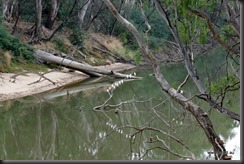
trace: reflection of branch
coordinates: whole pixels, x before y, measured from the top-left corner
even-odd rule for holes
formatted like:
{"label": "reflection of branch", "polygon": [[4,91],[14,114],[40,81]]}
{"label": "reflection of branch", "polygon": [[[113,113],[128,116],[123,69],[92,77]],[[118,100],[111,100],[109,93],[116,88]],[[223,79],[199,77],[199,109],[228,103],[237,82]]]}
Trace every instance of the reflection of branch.
{"label": "reflection of branch", "polygon": [[170,126],[170,124],[161,117],[157,112],[155,108],[161,105],[162,104],[163,104],[171,97],[169,97],[167,98],[163,101],[152,108],[153,112],[156,114],[158,118],[164,122],[173,132],[175,132],[175,128],[174,130],[172,126]]}
{"label": "reflection of branch", "polygon": [[15,141],[16,146],[17,146],[19,152],[19,145],[17,139],[16,140],[15,126],[16,122],[14,125],[13,123],[12,119],[13,121],[12,117],[10,117],[10,121],[11,131]]}
{"label": "reflection of branch", "polygon": [[172,136],[172,135],[165,132],[159,129],[151,127],[144,127],[140,128],[129,125],[125,125],[127,126],[124,126],[124,128],[131,128],[137,130],[137,132],[135,132],[132,136],[131,134],[131,139],[135,139],[135,135],[142,132],[142,131],[147,130],[158,132],[165,135],[174,141],[180,144],[181,145],[191,153],[193,157],[194,157],[194,156],[189,147],[186,145],[179,139],[174,136]]}
{"label": "reflection of branch", "polygon": [[109,94],[109,98],[101,105],[94,107],[93,110],[102,110],[106,109],[106,106],[111,107],[111,105],[107,105],[106,103],[111,99],[113,95],[111,94]]}
{"label": "reflection of branch", "polygon": [[[149,141],[146,142],[149,143],[154,143],[159,141],[163,143],[163,144],[166,148],[159,147],[162,149],[169,152],[170,153],[176,156],[188,159],[195,159],[195,156],[194,155],[187,146],[180,141],[181,142],[178,142],[179,141],[177,138],[177,142],[180,143],[183,147],[184,147],[190,152],[191,156],[192,157],[188,156],[185,156],[177,153],[171,150],[169,146],[161,139],[158,138],[158,136],[156,136],[156,139],[152,137],[150,137]],[[136,128],[137,129],[139,130],[137,131],[132,135],[131,136],[130,141],[131,141],[130,143],[133,143],[135,142],[135,139],[137,134],[141,134],[142,135],[143,130],[151,130],[156,131],[160,129],[156,129],[152,128],[153,129],[140,128],[142,129]],[[140,151],[139,154],[140,157],[139,160],[143,158],[148,152],[149,151],[155,148],[151,148],[146,150],[146,154],[145,152],[141,157],[140,155]],[[130,145],[131,153],[132,151],[132,149],[131,144]],[[131,127],[134,128],[136,127]]]}
{"label": "reflection of branch", "polygon": [[3,131],[3,142],[2,146],[3,150],[3,155],[2,159],[7,159],[7,153],[5,145],[6,145],[5,136],[5,131]]}
{"label": "reflection of branch", "polygon": [[139,160],[143,158],[148,152],[154,149],[158,148],[168,152],[178,157],[180,157],[184,159],[190,159],[194,160],[195,158],[194,154],[191,152],[192,156],[191,157],[189,156],[185,156],[172,151],[169,146],[165,143],[165,141],[159,138],[157,137],[159,136],[154,137],[157,139],[153,140],[152,139],[151,137],[149,142],[148,140],[148,143],[152,143],[159,142],[163,143],[163,145],[167,148],[160,147],[158,146],[147,149],[145,153],[139,158]]}
{"label": "reflection of branch", "polygon": [[150,151],[157,148],[158,149],[164,150],[169,152],[174,155],[185,159],[190,159],[194,160],[195,159],[189,156],[184,156],[180,154],[173,152],[170,151],[170,150],[157,146],[156,147],[152,147],[152,148],[145,150],[147,151],[143,154],[144,155],[140,157],[139,160],[141,159]]}
{"label": "reflection of branch", "polygon": [[52,123],[51,134],[52,134],[51,137],[51,145],[48,153],[46,159],[50,160],[54,160],[55,148],[56,135],[57,129],[57,117],[53,110],[51,110]]}
{"label": "reflection of branch", "polygon": [[[114,129],[109,132],[104,134],[105,135],[100,136],[90,143],[91,145],[98,141],[103,139],[107,137],[113,133],[116,132],[120,133],[125,135],[126,139],[128,136],[130,140],[130,149],[132,154],[133,152],[132,144],[136,142],[136,138],[137,138],[139,144],[140,143],[144,142],[140,139],[142,139],[143,131],[145,130],[158,132],[167,136],[172,140],[183,146],[184,148],[188,150],[188,152],[192,155],[188,156],[185,156],[176,152],[173,151],[175,150],[170,149],[170,148],[165,141],[159,138],[158,136],[154,137],[150,137],[148,141],[145,143],[153,143],[160,142],[165,146],[163,147],[155,147],[166,151],[178,157],[180,157],[184,159],[195,159],[195,156],[187,145],[186,145],[179,139],[159,129],[151,127],[144,127],[140,128],[134,127],[130,125],[126,125],[126,126],[117,127],[113,126],[110,128]],[[137,131],[132,134],[124,134],[123,131],[124,128],[131,128],[136,130]],[[146,154],[145,152],[142,156],[140,156],[140,151],[138,155],[139,156],[139,160],[143,158],[149,151],[154,149],[155,148],[151,148],[146,150]],[[136,137],[139,133],[140,137]]]}
{"label": "reflection of branch", "polygon": [[133,96],[133,99],[132,100],[124,101],[123,101],[118,104],[113,104],[115,105],[109,104],[106,103],[112,98],[113,94],[108,94],[110,95],[108,99],[101,105],[94,107],[93,110],[107,110],[114,109],[118,107],[119,107],[124,104],[128,104],[134,102],[138,102],[136,103],[142,102],[146,102],[151,101],[151,99],[145,100],[136,100]]}
{"label": "reflection of branch", "polygon": [[37,119],[36,126],[36,141],[34,150],[35,154],[34,155],[34,160],[39,159],[39,160],[43,159],[42,156],[41,141],[42,134],[41,125],[41,118],[40,120],[41,113],[41,109],[37,109],[36,112],[36,118],[37,116],[36,121]]}
{"label": "reflection of branch", "polygon": [[186,115],[186,111],[184,111],[184,112],[178,115],[178,117],[173,118],[170,122],[169,120],[170,123],[174,121],[176,121],[182,117],[183,115],[182,122],[184,120]]}

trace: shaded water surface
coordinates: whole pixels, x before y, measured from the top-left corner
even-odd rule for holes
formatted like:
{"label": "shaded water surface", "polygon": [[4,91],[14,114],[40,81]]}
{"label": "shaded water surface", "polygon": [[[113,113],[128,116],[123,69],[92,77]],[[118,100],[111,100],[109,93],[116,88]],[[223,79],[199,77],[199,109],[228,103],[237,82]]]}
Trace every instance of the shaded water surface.
{"label": "shaded water surface", "polygon": [[[172,100],[161,90],[150,69],[139,69],[134,71],[144,79],[140,80],[124,80],[122,84],[114,90],[113,97],[106,103],[111,105],[103,110],[95,111],[94,108],[104,103],[109,97],[107,90],[117,80],[108,78],[92,78],[79,83],[41,94],[13,100],[1,102],[0,111],[0,155],[1,159],[11,159],[22,160],[41,159],[50,160],[54,159],[63,160],[136,160],[140,157],[144,160],[176,160],[185,159],[192,156],[192,151],[197,159],[205,159],[207,154],[211,147],[203,131],[193,117]],[[237,152],[240,151],[240,132],[239,123],[229,119],[218,113],[213,110],[205,103],[198,99],[192,100],[199,105],[207,112],[211,111],[210,116],[216,131],[226,142],[226,146],[229,151],[237,151],[233,159],[241,159]],[[200,75],[207,83],[207,76],[216,76],[214,72],[215,67],[223,62],[222,58],[218,57],[224,52],[215,50],[212,58],[208,61],[209,58],[200,57],[196,62]],[[179,65],[168,66],[161,67],[166,79],[176,88],[184,79],[187,74],[183,66]],[[240,113],[240,95],[239,91],[227,95],[225,106],[235,110],[235,112]],[[182,89],[184,95],[189,98],[193,95],[198,93],[192,81],[190,80]],[[218,75],[225,73],[224,69],[220,69]],[[175,136],[179,142],[174,141],[170,136]],[[172,150],[170,153],[164,149]],[[217,51],[220,55],[215,55]]]}

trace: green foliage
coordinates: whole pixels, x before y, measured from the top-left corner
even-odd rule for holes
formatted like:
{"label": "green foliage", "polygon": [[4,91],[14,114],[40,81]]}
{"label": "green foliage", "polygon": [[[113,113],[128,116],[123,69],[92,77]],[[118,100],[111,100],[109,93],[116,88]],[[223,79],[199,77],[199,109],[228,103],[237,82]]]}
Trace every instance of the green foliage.
{"label": "green foliage", "polygon": [[[171,36],[171,33],[166,24],[166,23],[158,13],[157,11],[152,8],[152,6],[148,5],[144,5],[145,15],[147,16],[149,24],[150,24],[151,28],[151,29],[148,34],[149,44],[151,49],[153,50],[157,50],[164,45],[165,40],[169,40]],[[141,15],[141,11],[140,8],[136,8],[132,11],[130,21],[136,26],[140,33],[144,33],[147,29],[147,28]]]}
{"label": "green foliage", "polygon": [[60,51],[64,53],[68,53],[68,49],[67,46],[66,46],[61,38],[56,37],[53,39],[54,45],[55,43],[55,48]]}
{"label": "green foliage", "polygon": [[[3,17],[2,12],[0,12],[0,26],[1,26],[3,19]],[[0,7],[0,11],[1,11],[2,11],[2,7]],[[0,6],[2,6],[1,4]]]}
{"label": "green foliage", "polygon": [[130,47],[130,49],[134,49],[134,50],[138,48],[138,44],[136,40],[130,32],[122,25],[120,24],[122,23],[117,22],[115,25],[114,32],[113,30],[113,35],[119,37],[121,40],[125,45]]}
{"label": "green foliage", "polygon": [[73,45],[75,45],[79,47],[81,51],[84,47],[83,46],[83,44],[84,40],[88,37],[85,32],[85,31],[82,30],[78,28],[74,28],[72,33],[69,37],[69,39]]}
{"label": "green foliage", "polygon": [[126,32],[122,32],[124,33],[120,33],[118,36],[118,37],[122,42],[126,44],[128,42],[127,37],[127,36]]}
{"label": "green foliage", "polygon": [[197,38],[196,37],[197,41],[198,42],[201,44],[203,44],[207,43],[208,37],[208,30],[206,29],[202,30],[199,32],[199,34]]}
{"label": "green foliage", "polygon": [[[60,4],[59,12],[58,13],[58,17],[62,20],[66,19],[68,16],[70,11],[73,6],[74,0],[64,0],[66,1],[62,1]],[[77,4],[76,6],[78,7]],[[48,1],[50,0],[46,0]]]}
{"label": "green foliage", "polygon": [[35,10],[35,1],[31,0],[33,1],[27,0],[18,0],[19,6],[18,5],[21,16],[21,19],[28,22],[33,22],[31,23],[35,22],[35,15],[36,11]]}
{"label": "green foliage", "polygon": [[139,51],[138,51],[134,53],[133,58],[133,59],[136,64],[140,64],[142,60],[142,57]]}
{"label": "green foliage", "polygon": [[209,87],[209,91],[211,94],[216,96],[224,93],[227,87],[231,87],[231,88],[235,87],[232,85],[236,83],[239,81],[232,73],[231,75],[225,76],[221,78],[216,82],[211,82],[210,86]]}
{"label": "green foliage", "polygon": [[7,51],[11,51],[14,57],[15,57],[14,60],[16,60],[20,62],[24,60],[30,61],[34,59],[33,54],[33,50],[27,45],[23,43],[17,38],[13,36],[2,26],[0,26],[0,48]]}
{"label": "green foliage", "polygon": [[[151,48],[151,49],[156,50],[162,46],[164,45],[164,41],[170,38],[171,34],[165,22],[155,9],[150,4],[145,1],[144,0],[144,5],[145,15],[147,16],[151,29],[148,34],[149,43]],[[112,30],[112,35],[115,36],[119,37],[124,44],[132,50],[134,50],[138,49],[138,44],[134,37],[122,24],[117,21],[116,22],[114,27],[113,27],[115,20],[114,16],[111,14],[106,14],[106,18],[102,18],[102,19],[106,19],[108,22],[101,27],[100,26],[99,32],[105,33],[106,34],[110,34]],[[147,26],[145,24],[141,14],[141,10],[139,6],[135,5],[127,19],[135,26],[142,35],[147,30]],[[117,5],[117,10],[119,5],[115,2],[113,2],[116,7]],[[106,9],[105,10],[104,12],[106,12],[110,13],[110,11]],[[128,10],[125,6],[124,10],[126,11]],[[124,16],[126,15],[121,15]]]}

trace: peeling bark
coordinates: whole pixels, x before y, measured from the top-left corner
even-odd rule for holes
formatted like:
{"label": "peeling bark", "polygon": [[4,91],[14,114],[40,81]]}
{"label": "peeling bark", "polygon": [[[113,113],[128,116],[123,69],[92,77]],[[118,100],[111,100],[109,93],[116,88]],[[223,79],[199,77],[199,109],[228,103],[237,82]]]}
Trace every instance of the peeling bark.
{"label": "peeling bark", "polygon": [[[86,14],[88,8],[90,4],[91,0],[87,0],[78,12],[78,23],[80,28],[81,28]],[[81,3],[80,0],[79,3]]]}
{"label": "peeling bark", "polygon": [[40,37],[41,29],[42,12],[42,0],[36,0],[36,22],[35,26],[36,25],[35,29],[35,33],[34,37]]}
{"label": "peeling bark", "polygon": [[14,21],[18,18],[19,14],[19,10],[18,5],[19,5],[18,0],[6,0],[2,2],[3,4],[2,3],[3,13],[3,18],[7,21],[9,22]]}
{"label": "peeling bark", "polygon": [[167,94],[177,102],[185,109],[191,113],[195,118],[204,131],[206,136],[213,147],[216,159],[221,159],[222,161],[227,154],[227,153],[224,146],[221,141],[219,137],[216,133],[214,129],[211,121],[207,114],[199,106],[195,104],[191,101],[188,101],[182,94],[178,93],[175,89],[171,87],[160,71],[160,67],[156,60],[145,43],[143,39],[139,33],[136,29],[133,24],[132,24],[127,20],[122,17],[117,11],[113,5],[109,0],[103,0],[107,6],[111,11],[116,18],[132,33],[136,39],[142,51],[147,57],[150,61],[152,66],[155,73],[155,76],[161,87]]}
{"label": "peeling bark", "polygon": [[[196,69],[192,63],[190,57],[190,53],[193,53],[187,51],[186,46],[183,45],[179,37],[178,31],[176,27],[177,26],[172,25],[169,17],[164,9],[157,0],[154,0],[154,1],[156,8],[159,13],[164,19],[168,25],[177,44],[179,48],[180,52],[183,57],[184,61],[184,65],[187,70],[188,73],[194,82],[198,89],[201,94],[204,95],[203,100],[207,101],[210,105],[212,107],[218,111],[219,112],[230,118],[235,120],[240,121],[240,116],[236,113],[228,109],[223,107],[213,99],[204,86],[201,81],[197,74],[197,70]],[[212,29],[213,30],[212,32],[214,33],[216,32]],[[211,28],[212,28],[212,24],[211,23]]]}
{"label": "peeling bark", "polygon": [[111,76],[118,78],[126,78],[137,79],[140,77],[133,76],[129,76],[125,74],[119,73],[115,71],[111,70],[104,69],[93,66],[86,64],[84,64],[71,60],[56,56],[41,50],[36,50],[35,53],[35,57],[40,60],[45,60],[43,61],[52,62],[61,65],[65,67],[70,68],[77,70],[94,77],[95,76],[100,76],[104,75]]}
{"label": "peeling bark", "polygon": [[59,10],[60,1],[58,0],[51,0],[51,8],[47,19],[45,23],[45,27],[47,27],[47,28],[52,30],[53,26]]}

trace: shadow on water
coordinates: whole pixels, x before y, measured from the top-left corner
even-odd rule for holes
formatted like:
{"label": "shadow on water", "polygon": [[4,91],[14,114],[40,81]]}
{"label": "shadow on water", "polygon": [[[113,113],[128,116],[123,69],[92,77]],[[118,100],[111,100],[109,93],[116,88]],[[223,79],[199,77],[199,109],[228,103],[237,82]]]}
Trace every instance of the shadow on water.
{"label": "shadow on water", "polygon": [[[141,80],[133,80],[125,79],[123,84],[116,88],[113,93],[113,97],[107,103],[115,106],[104,111],[93,111],[94,107],[98,106],[104,103],[109,97],[107,90],[116,80],[109,78],[91,78],[82,82],[33,96],[2,102],[0,108],[0,126],[1,124],[0,142],[2,146],[0,152],[1,159],[8,159],[27,160],[36,159],[53,160],[53,159],[64,160],[138,160],[143,154],[148,153],[141,159],[146,160],[179,160],[183,158],[176,155],[180,154],[185,157],[192,157],[190,152],[194,152],[197,159],[206,159],[205,153],[210,150],[211,146],[207,140],[203,131],[199,126],[194,118],[166,95],[159,87],[151,70],[137,70],[137,75],[144,78]],[[230,139],[239,136],[240,141],[240,134],[235,135],[232,131],[238,129],[239,124],[228,119],[211,109],[210,117],[217,133],[227,142],[226,147],[232,151],[235,149],[238,156],[238,145],[240,146],[238,139],[233,141],[237,143],[228,144]],[[186,75],[186,71],[181,64],[178,65],[161,67],[166,79],[175,87],[183,81]],[[239,113],[240,106],[239,91],[227,96],[229,107]],[[182,88],[186,97],[190,97],[198,92],[191,80]],[[209,105],[196,98],[192,100],[199,105],[206,111],[210,111]],[[202,68],[202,76],[204,76],[204,68],[207,64],[201,60]],[[170,139],[170,136],[175,136],[183,145]],[[169,148],[172,152],[165,151],[160,148]],[[184,144],[191,148],[188,150]],[[160,129],[160,132],[153,129]],[[146,127],[148,129],[141,130]],[[123,104],[117,105],[122,102]]]}

